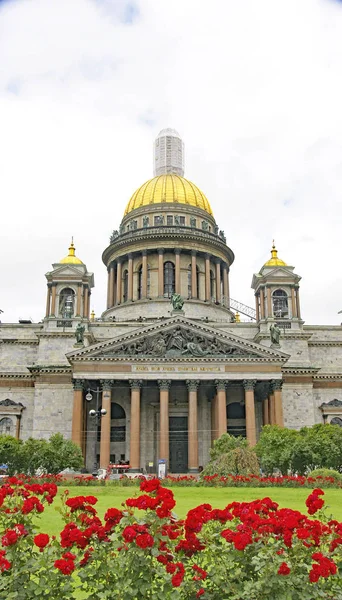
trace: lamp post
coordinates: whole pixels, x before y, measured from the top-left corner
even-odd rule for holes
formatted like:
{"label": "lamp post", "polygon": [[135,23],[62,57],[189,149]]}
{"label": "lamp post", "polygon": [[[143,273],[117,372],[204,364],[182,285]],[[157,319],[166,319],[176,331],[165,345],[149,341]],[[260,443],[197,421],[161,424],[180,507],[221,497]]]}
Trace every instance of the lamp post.
{"label": "lamp post", "polygon": [[98,425],[100,422],[102,417],[107,414],[107,410],[103,408],[99,409],[99,395],[101,394],[101,390],[98,386],[97,388],[93,390],[89,388],[87,393],[85,397],[87,402],[91,402],[93,398],[94,393],[96,397],[96,409],[89,409],[89,416],[94,420],[95,424],[94,447],[94,458],[93,475],[96,476],[98,471],[97,458],[97,437]]}

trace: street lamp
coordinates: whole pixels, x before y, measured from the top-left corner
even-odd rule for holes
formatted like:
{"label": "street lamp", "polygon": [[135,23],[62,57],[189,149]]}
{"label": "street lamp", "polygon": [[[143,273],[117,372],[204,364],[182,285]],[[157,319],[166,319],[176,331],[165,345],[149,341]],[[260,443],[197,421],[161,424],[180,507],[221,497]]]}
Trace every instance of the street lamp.
{"label": "street lamp", "polygon": [[99,395],[101,394],[101,390],[98,386],[94,391],[89,388],[85,398],[87,402],[91,402],[93,398],[93,394],[97,395],[96,396],[96,410],[94,409],[89,410],[89,416],[94,419],[95,424],[94,445],[94,463],[93,470],[92,474],[96,477],[98,469],[97,460],[97,436],[98,426],[101,420],[101,418],[107,414],[107,410],[103,408],[99,409]]}

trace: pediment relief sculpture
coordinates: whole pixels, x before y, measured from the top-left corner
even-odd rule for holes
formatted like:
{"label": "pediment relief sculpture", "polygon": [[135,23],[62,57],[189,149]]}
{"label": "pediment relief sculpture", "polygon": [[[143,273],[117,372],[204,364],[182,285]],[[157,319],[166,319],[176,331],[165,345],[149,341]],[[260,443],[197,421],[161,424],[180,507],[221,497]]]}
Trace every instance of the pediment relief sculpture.
{"label": "pediment relief sculpture", "polygon": [[159,332],[154,335],[144,337],[126,344],[123,344],[109,351],[103,352],[102,356],[146,356],[157,357],[195,357],[199,358],[207,356],[227,356],[232,357],[249,356],[253,353],[227,343],[223,342],[214,336],[211,338],[183,328],[179,327],[171,331]]}

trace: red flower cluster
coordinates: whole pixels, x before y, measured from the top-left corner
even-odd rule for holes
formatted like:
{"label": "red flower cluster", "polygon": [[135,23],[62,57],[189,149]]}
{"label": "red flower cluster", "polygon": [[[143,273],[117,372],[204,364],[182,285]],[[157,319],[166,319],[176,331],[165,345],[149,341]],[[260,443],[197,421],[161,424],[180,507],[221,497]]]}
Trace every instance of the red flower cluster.
{"label": "red flower cluster", "polygon": [[129,507],[133,507],[142,510],[154,510],[159,518],[166,518],[171,516],[171,510],[175,507],[175,502],[172,491],[162,487],[159,479],[153,479],[151,480],[142,480],[140,486],[140,490],[156,494],[152,497],[144,494],[136,498],[131,498],[127,499],[126,504]]}
{"label": "red flower cluster", "polygon": [[76,555],[73,554],[69,552],[62,554],[62,559],[59,559],[54,562],[54,566],[59,570],[65,575],[70,575],[75,569],[75,563]]}
{"label": "red flower cluster", "polygon": [[282,562],[278,570],[278,574],[281,575],[286,576],[290,574],[291,570],[287,564],[286,562]]}
{"label": "red flower cluster", "polygon": [[65,503],[71,510],[72,513],[78,510],[82,510],[94,514],[97,512],[91,507],[97,503],[98,499],[94,496],[76,496],[78,497],[69,498]]}
{"label": "red flower cluster", "polygon": [[312,559],[316,561],[319,564],[313,564],[311,570],[309,574],[309,578],[312,583],[314,583],[318,581],[320,577],[326,578],[337,573],[337,567],[335,563],[330,559],[324,556],[321,552],[317,552],[312,555]]}
{"label": "red flower cluster", "polygon": [[308,513],[311,515],[315,514],[315,513],[323,507],[324,503],[324,501],[318,496],[324,495],[324,491],[319,488],[317,488],[313,490],[312,494],[310,494],[306,500],[306,505],[308,508]]}

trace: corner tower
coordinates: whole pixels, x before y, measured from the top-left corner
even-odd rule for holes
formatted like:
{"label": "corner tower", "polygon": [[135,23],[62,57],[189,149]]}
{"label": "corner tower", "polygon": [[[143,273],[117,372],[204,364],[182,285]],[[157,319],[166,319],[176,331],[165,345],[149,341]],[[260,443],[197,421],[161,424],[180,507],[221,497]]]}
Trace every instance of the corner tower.
{"label": "corner tower", "polygon": [[103,259],[108,271],[107,309],[103,314],[103,319],[141,319],[167,317],[170,311],[170,297],[176,291],[186,300],[185,310],[188,317],[208,319],[231,319],[229,296],[229,270],[235,256],[226,243],[224,232],[219,230],[209,202],[204,193],[193,183],[184,177],[184,145],[178,133],[172,129],[164,129],[157,136],[154,147],[154,177],[146,182],[135,191],[128,203],[119,229],[113,231],[109,245],[103,253]]}
{"label": "corner tower", "polygon": [[271,258],[264,264],[259,273],[254,274],[251,287],[255,290],[256,316],[258,322],[266,324],[275,321],[285,329],[296,329],[302,324],[301,317],[299,295],[299,282],[302,278],[294,272],[294,267],[286,264],[282,259],[278,257],[278,252],[273,241],[271,252]]}

